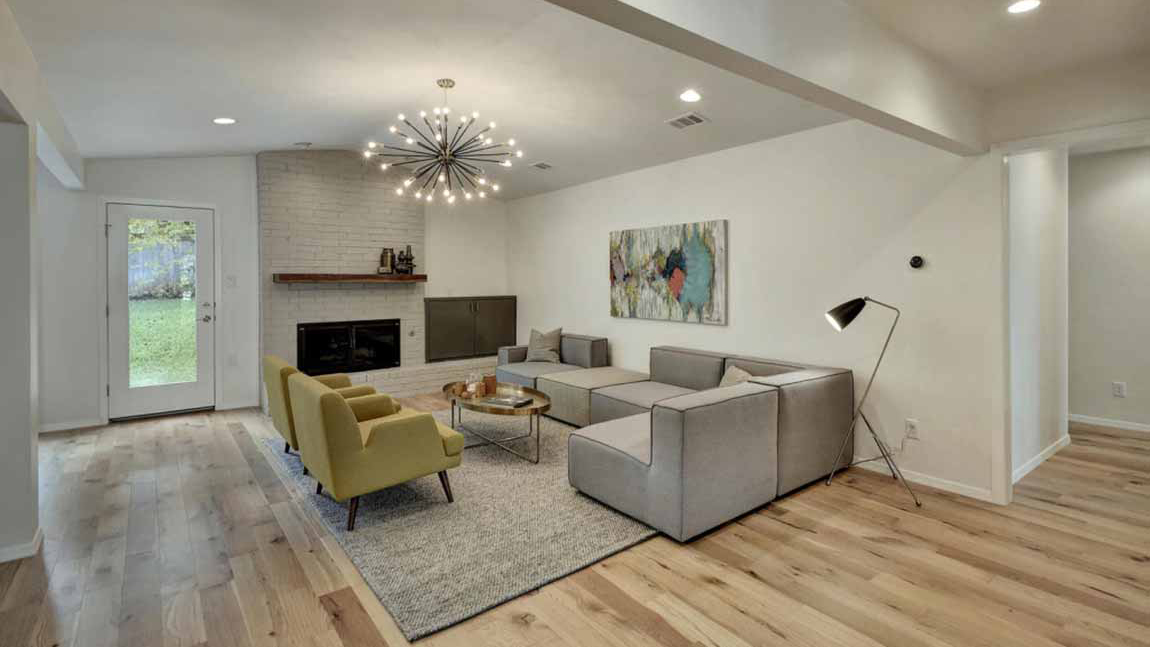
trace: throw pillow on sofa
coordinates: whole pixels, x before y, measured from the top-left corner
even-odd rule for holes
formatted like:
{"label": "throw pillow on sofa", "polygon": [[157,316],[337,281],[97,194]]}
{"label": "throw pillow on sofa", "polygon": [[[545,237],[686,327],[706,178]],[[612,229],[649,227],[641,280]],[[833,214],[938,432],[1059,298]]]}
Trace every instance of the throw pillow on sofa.
{"label": "throw pillow on sofa", "polygon": [[720,382],[719,387],[733,386],[747,382],[752,376],[750,373],[736,366],[732,365],[727,368]]}
{"label": "throw pillow on sofa", "polygon": [[543,362],[560,363],[560,357],[559,353],[562,333],[562,329],[558,328],[545,333],[532,328],[527,352],[526,361],[531,362]]}

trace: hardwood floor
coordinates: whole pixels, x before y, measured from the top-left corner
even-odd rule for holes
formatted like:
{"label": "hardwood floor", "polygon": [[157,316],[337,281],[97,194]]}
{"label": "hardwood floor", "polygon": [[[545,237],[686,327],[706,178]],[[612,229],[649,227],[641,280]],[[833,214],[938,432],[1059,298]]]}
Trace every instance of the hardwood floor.
{"label": "hardwood floor", "polygon": [[[430,646],[743,645],[862,646],[1150,646],[1150,435],[1076,426],[1072,444],[1024,479],[1011,506],[999,507],[919,487],[924,506],[917,510],[891,478],[855,469],[838,479],[835,487],[812,486],[684,546],[663,538],[653,539],[420,642]],[[367,586],[306,505],[295,502],[255,446],[261,436],[274,432],[255,410],[181,416],[44,436],[41,442],[42,522],[47,539],[41,556],[0,565],[0,646],[371,646],[407,644]],[[407,403],[425,409],[442,405],[437,396],[422,396]],[[468,505],[466,492],[457,492],[458,505]]]}

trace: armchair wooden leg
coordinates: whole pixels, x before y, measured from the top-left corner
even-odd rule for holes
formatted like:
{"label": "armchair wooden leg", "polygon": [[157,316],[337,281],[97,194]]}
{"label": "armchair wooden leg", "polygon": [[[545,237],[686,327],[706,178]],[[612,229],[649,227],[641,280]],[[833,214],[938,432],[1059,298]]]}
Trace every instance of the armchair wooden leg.
{"label": "armchair wooden leg", "polygon": [[290,454],[291,452],[290,453],[291,448],[290,443],[285,442],[285,445],[284,452]]}
{"label": "armchair wooden leg", "polygon": [[316,492],[317,495],[322,494],[323,487],[322,483],[321,483],[317,481]]}
{"label": "armchair wooden leg", "polygon": [[347,531],[353,531],[359,502],[359,497],[357,496],[352,498],[349,503],[349,507],[347,525]]}
{"label": "armchair wooden leg", "polygon": [[447,471],[439,471],[438,475],[449,503],[453,502],[453,496],[449,481]]}

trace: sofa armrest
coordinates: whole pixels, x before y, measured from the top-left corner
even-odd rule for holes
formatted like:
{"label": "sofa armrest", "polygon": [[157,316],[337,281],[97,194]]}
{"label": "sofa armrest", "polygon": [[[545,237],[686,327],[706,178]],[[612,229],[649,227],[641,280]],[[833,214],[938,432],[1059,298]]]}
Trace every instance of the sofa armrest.
{"label": "sofa armrest", "polygon": [[351,408],[358,422],[362,422],[395,414],[403,408],[388,394],[375,394],[349,398],[346,401]]}
{"label": "sofa armrest", "polygon": [[502,365],[516,363],[520,363],[526,361],[528,348],[525,344],[520,346],[505,346],[499,348],[498,353],[497,365]]}
{"label": "sofa armrest", "polygon": [[351,398],[371,395],[375,394],[375,388],[369,385],[358,385],[346,387],[338,388],[333,389],[338,393],[345,398]]}
{"label": "sofa armrest", "polygon": [[711,389],[659,401],[652,410],[652,467],[653,491],[671,494],[666,503],[659,503],[665,515],[679,515],[677,531],[669,534],[683,541],[773,500],[777,491],[778,389],[750,382],[728,387]]}
{"label": "sofa armrest", "polygon": [[[854,381],[852,372],[847,369],[813,367],[790,372],[750,378],[751,383],[775,387],[779,393],[778,435],[779,497],[827,475],[849,429],[854,408]],[[845,466],[853,460],[853,444],[844,454],[838,466]]]}
{"label": "sofa armrest", "polygon": [[576,365],[586,368],[594,368],[608,365],[608,340],[604,337],[597,337],[574,334],[562,334],[560,349],[560,362],[567,364]]}
{"label": "sofa armrest", "polygon": [[345,374],[340,373],[338,374],[330,374],[315,376],[313,378],[331,389],[348,387],[353,386],[349,376]]}

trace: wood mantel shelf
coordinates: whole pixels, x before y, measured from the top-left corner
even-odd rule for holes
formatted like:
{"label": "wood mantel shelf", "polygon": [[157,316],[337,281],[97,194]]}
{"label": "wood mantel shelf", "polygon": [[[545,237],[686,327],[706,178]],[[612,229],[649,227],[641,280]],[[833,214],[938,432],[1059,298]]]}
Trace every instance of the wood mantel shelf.
{"label": "wood mantel shelf", "polygon": [[359,283],[382,284],[421,283],[427,281],[427,274],[392,274],[388,275],[374,274],[330,274],[308,273],[273,273],[273,282],[278,283]]}

